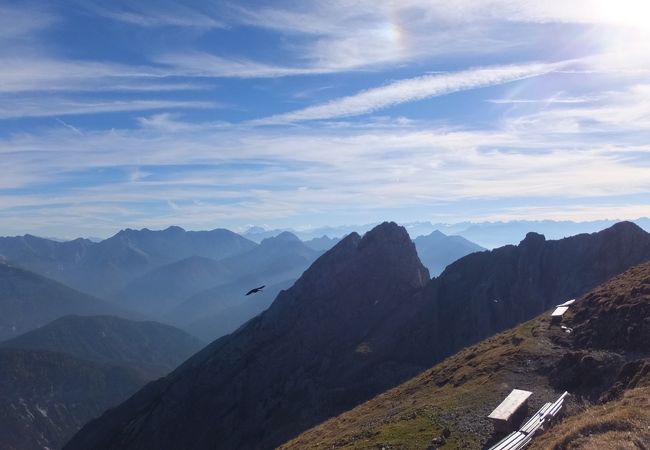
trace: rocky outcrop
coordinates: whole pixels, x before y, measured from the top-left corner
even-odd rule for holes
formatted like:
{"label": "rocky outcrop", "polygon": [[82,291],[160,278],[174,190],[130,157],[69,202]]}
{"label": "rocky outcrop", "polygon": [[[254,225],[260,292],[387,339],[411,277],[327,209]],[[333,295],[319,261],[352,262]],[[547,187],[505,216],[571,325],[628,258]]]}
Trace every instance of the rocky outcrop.
{"label": "rocky outcrop", "polygon": [[650,339],[650,263],[641,265],[625,273],[593,291],[572,308],[573,317],[571,321],[576,341],[580,346],[616,350],[639,351],[647,350]]}

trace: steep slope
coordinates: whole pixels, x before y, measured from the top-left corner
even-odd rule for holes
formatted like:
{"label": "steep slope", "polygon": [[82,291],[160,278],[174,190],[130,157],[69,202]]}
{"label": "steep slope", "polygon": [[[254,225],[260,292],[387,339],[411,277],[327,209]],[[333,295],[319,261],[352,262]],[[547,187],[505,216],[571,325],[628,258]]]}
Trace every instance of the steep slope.
{"label": "steep slope", "polygon": [[59,449],[87,421],[99,415],[108,408],[121,402],[143,385],[144,381],[138,374],[127,368],[105,365],[76,358],[65,354],[34,350],[0,348],[0,444],[0,450],[26,450]]}
{"label": "steep slope", "polygon": [[[530,413],[568,389],[572,394],[567,411],[568,417],[532,441],[531,449],[628,448],[642,450],[650,437],[650,347],[638,348],[636,337],[646,338],[650,332],[650,323],[647,319],[650,306],[650,262],[632,269],[579,299],[568,312],[564,323],[575,331],[568,334],[558,326],[549,326],[549,311],[531,321],[467,348],[405,383],[359,406],[308,431],[285,445],[282,449],[423,449],[481,449],[499,439],[486,417],[513,388],[532,390]],[[611,333],[599,324],[616,324],[620,329]],[[635,333],[616,333],[631,327]]]}
{"label": "steep slope", "polygon": [[201,341],[174,327],[154,322],[138,322],[111,316],[65,316],[39,328],[4,342],[0,343],[4,347],[51,351],[63,353],[86,360],[130,367],[136,370],[148,379],[155,379],[168,373],[204,346]]}
{"label": "steep slope", "polygon": [[228,266],[222,262],[199,256],[192,256],[176,262],[161,266],[141,276],[130,282],[114,296],[115,301],[123,304],[134,310],[147,314],[153,317],[161,317],[166,311],[177,306],[189,297],[220,284],[226,283],[235,276]]}
{"label": "steep slope", "polygon": [[96,298],[81,293],[59,283],[36,274],[19,268],[0,263],[0,322],[0,341],[15,336],[43,325],[62,316],[72,314],[87,315],[106,314],[130,317],[130,313],[115,307]]}
{"label": "steep slope", "polygon": [[[531,318],[557,302],[584,293],[600,283],[634,265],[650,259],[650,235],[631,223],[621,223],[603,232],[548,242],[541,235],[531,234],[519,245],[468,255],[449,266],[441,275],[425,284],[429,275],[418,260],[414,246],[404,229],[393,224],[381,224],[362,238],[352,233],[314,263],[290,290],[281,293],[269,309],[232,335],[218,340],[160,383],[149,385],[126,403],[83,429],[68,448],[135,448],[139,446],[210,448],[269,448],[305,428],[405,380],[468,345]],[[189,419],[179,421],[173,412],[181,410]],[[200,418],[209,411],[212,418],[209,424]],[[140,420],[144,417],[156,417],[145,423]]]}
{"label": "steep slope", "polygon": [[[148,386],[122,405],[89,424],[68,444],[67,448],[269,448],[284,441],[293,434],[393,384],[392,366],[384,367],[383,361],[364,351],[363,340],[379,323],[390,321],[395,311],[429,280],[428,272],[419,262],[414,246],[403,228],[387,223],[379,226],[362,238],[352,233],[315,262],[290,289],[281,293],[269,309],[236,332],[213,343],[166,378]],[[407,373],[410,368],[399,368]]]}
{"label": "steep slope", "polygon": [[438,276],[445,268],[448,265],[462,257],[475,252],[485,251],[484,248],[460,236],[448,236],[437,230],[428,235],[415,238],[414,241],[420,259],[427,268],[432,276]]}

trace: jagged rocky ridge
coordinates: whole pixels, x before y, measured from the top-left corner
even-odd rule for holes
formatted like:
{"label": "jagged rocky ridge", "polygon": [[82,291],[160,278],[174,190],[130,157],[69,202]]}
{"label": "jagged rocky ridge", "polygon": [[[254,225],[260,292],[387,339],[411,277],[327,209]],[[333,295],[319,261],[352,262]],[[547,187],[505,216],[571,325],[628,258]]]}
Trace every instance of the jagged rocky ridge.
{"label": "jagged rocky ridge", "polygon": [[438,278],[430,281],[404,228],[385,222],[362,238],[352,233],[314,263],[290,290],[281,293],[270,309],[234,333],[215,342],[163,380],[150,384],[122,405],[84,427],[66,448],[253,448],[267,448],[280,444],[303,430],[405,380],[457,350],[532,317],[561,300],[585,293],[596,285],[634,265],[650,259],[650,235],[631,223],[622,223],[598,233],[547,242],[542,235],[529,234],[520,245],[469,255],[448,267]]}

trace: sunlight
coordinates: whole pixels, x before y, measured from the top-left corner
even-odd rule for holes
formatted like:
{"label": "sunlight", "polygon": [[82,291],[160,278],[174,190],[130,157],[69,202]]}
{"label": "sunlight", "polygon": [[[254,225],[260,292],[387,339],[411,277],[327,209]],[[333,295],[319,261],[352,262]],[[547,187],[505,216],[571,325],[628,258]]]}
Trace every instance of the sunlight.
{"label": "sunlight", "polygon": [[607,0],[597,0],[594,5],[593,14],[603,21],[619,25],[635,28],[646,33],[650,33],[650,24],[648,20],[650,16],[650,2],[647,0],[621,0],[617,1]]}

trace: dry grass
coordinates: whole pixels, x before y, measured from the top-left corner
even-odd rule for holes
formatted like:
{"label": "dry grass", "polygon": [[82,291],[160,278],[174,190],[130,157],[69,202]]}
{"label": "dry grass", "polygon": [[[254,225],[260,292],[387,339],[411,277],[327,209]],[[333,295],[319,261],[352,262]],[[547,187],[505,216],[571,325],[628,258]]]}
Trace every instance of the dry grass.
{"label": "dry grass", "polygon": [[648,449],[650,445],[650,388],[644,387],[627,391],[622,399],[591,407],[559,423],[545,434],[534,440],[530,447],[531,450],[567,450],[580,449],[584,450],[633,449]]}

